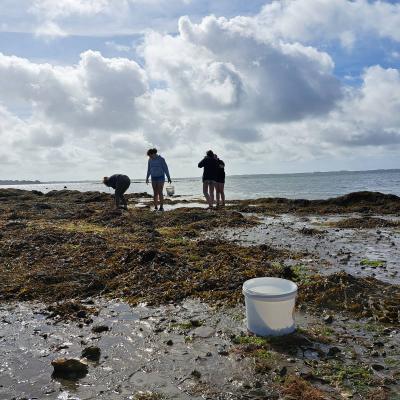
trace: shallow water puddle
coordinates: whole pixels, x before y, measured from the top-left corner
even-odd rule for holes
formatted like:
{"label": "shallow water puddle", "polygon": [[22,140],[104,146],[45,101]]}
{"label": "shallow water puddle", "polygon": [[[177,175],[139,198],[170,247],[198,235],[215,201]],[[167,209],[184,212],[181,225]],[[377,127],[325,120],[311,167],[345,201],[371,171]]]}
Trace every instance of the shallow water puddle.
{"label": "shallow water puddle", "polygon": [[[243,320],[240,324],[230,316],[217,315],[207,306],[191,300],[179,306],[168,306],[157,308],[137,307],[133,309],[125,303],[100,301],[97,305],[101,311],[92,324],[79,329],[77,322],[57,322],[47,318],[41,304],[16,304],[11,307],[3,307],[0,311],[1,330],[0,371],[0,399],[9,399],[16,397],[59,399],[127,399],[139,390],[150,390],[181,399],[201,399],[200,395],[215,390],[223,393],[228,377],[247,379],[246,363],[237,363],[234,358],[218,355],[218,348],[230,344],[229,332],[239,333],[244,329]],[[98,346],[101,350],[101,356],[98,363],[89,362],[89,374],[77,382],[51,378],[52,371],[51,360],[61,357],[79,357],[86,346]],[[212,335],[201,337],[190,334],[196,328],[186,329],[189,320],[199,320],[211,329]],[[111,329],[100,334],[91,332],[91,327],[104,324]],[[195,370],[200,372],[202,383],[199,388],[199,380],[191,374]]]}
{"label": "shallow water puddle", "polygon": [[[306,264],[323,273],[331,273],[338,270],[344,270],[357,276],[372,276],[390,283],[400,283],[400,232],[398,228],[357,229],[340,229],[329,226],[350,216],[344,216],[302,217],[284,214],[285,215],[262,217],[260,225],[248,228],[228,229],[220,229],[210,234],[214,237],[222,237],[229,240],[233,240],[243,245],[253,245],[266,244],[276,247],[290,248],[291,250],[309,252],[313,261]],[[396,217],[384,218],[399,221]],[[382,265],[373,262],[382,260]]]}

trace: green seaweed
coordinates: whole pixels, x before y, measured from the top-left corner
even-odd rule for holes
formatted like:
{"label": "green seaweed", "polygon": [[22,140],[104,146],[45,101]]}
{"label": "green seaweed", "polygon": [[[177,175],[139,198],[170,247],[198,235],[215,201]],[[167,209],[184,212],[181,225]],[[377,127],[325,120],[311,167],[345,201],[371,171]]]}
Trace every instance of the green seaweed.
{"label": "green seaweed", "polygon": [[373,268],[382,267],[384,266],[386,262],[382,260],[375,260],[363,259],[362,261],[361,259],[360,265],[364,266],[368,266]]}

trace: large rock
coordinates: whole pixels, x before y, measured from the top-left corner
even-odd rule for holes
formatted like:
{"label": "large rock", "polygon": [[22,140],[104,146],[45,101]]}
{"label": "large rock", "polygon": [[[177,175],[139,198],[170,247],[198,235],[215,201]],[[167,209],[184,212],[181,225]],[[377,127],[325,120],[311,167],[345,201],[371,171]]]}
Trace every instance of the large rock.
{"label": "large rock", "polygon": [[67,379],[78,379],[84,377],[88,372],[88,366],[86,362],[82,360],[74,358],[69,359],[65,358],[60,358],[52,361],[51,363],[54,369],[53,376],[55,377]]}

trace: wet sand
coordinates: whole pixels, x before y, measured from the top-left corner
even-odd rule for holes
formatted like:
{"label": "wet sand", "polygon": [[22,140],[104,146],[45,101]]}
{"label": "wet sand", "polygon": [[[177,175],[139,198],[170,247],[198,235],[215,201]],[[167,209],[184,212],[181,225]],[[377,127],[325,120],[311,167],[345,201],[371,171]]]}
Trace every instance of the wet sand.
{"label": "wet sand", "polygon": [[[364,192],[326,201],[267,199],[233,202],[223,210],[207,212],[202,201],[188,203],[179,198],[167,201],[168,211],[162,214],[150,211],[149,197],[142,195],[130,195],[128,212],[112,211],[112,197],[104,193],[63,191],[46,193],[0,189],[0,301],[0,398],[99,399],[268,399],[291,398],[324,399],[328,398],[383,399],[399,398],[400,336],[400,290],[399,286],[400,199],[395,196]],[[295,280],[300,287],[296,315],[297,333],[280,338],[256,338],[246,331],[241,285],[245,280],[258,276],[278,276]],[[102,351],[98,362],[89,362],[89,374],[78,381],[52,378],[51,360],[61,357],[80,357],[82,349],[94,345]],[[103,324],[110,329],[96,334],[92,328]]]}

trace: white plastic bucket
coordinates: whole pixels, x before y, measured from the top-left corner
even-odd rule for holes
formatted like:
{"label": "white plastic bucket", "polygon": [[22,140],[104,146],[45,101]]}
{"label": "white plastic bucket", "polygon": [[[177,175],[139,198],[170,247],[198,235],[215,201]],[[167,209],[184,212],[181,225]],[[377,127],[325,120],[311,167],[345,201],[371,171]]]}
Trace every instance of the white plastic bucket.
{"label": "white plastic bucket", "polygon": [[297,285],[293,282],[285,279],[268,277],[250,279],[243,284],[243,293],[245,297],[247,324],[248,330],[257,335],[262,336],[277,336],[291,333],[295,330],[294,315],[293,317],[297,290]]}
{"label": "white plastic bucket", "polygon": [[166,186],[166,191],[168,196],[173,196],[175,192],[174,187],[175,186]]}

